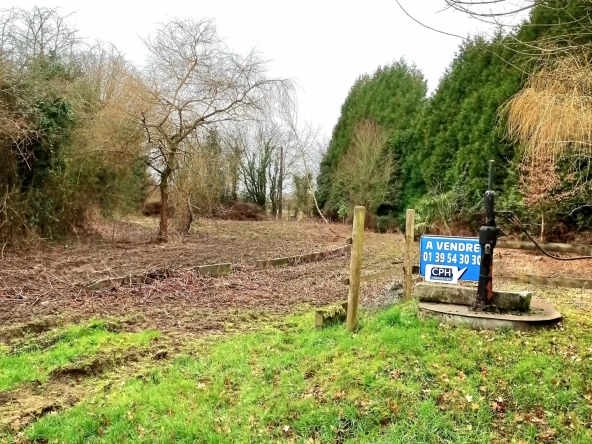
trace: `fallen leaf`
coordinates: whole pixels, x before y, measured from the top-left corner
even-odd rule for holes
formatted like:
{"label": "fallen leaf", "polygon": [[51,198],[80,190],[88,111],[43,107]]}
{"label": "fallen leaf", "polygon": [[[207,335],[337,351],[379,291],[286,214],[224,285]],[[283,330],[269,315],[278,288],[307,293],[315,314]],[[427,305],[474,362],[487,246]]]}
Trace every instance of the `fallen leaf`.
{"label": "fallen leaf", "polygon": [[492,402],[491,407],[492,411],[498,413],[505,413],[506,409],[505,403],[501,397],[499,397],[497,401]]}
{"label": "fallen leaf", "polygon": [[387,404],[394,416],[398,416],[399,412],[399,408],[396,402],[391,399],[387,399]]}
{"label": "fallen leaf", "polygon": [[393,379],[399,379],[401,375],[400,371],[395,369],[390,372],[390,378]]}
{"label": "fallen leaf", "polygon": [[346,393],[343,391],[339,391],[341,392],[337,392],[333,395],[333,399],[336,400],[344,399],[346,397]]}
{"label": "fallen leaf", "polygon": [[556,435],[556,430],[550,428],[538,434],[537,437],[538,438],[544,441],[553,441]]}

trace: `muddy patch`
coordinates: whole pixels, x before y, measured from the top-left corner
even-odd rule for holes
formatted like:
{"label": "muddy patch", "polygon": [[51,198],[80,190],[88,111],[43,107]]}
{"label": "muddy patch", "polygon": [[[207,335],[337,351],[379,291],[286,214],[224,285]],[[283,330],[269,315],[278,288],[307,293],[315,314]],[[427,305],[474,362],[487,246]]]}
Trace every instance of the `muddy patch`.
{"label": "muddy patch", "polygon": [[17,432],[28,426],[35,420],[53,412],[61,411],[74,405],[81,400],[84,393],[83,388],[60,384],[54,384],[44,387],[23,387],[14,391],[0,393],[0,431]]}
{"label": "muddy patch", "polygon": [[154,361],[166,359],[169,352],[160,346],[143,349],[131,348],[117,356],[109,355],[99,355],[80,362],[61,367],[52,372],[47,383],[36,382],[8,391],[0,391],[0,433],[5,432],[16,433],[27,427],[37,420],[48,414],[64,410],[109,389],[117,381],[138,377],[155,365]]}
{"label": "muddy patch", "polygon": [[58,320],[54,317],[49,317],[45,318],[40,318],[24,323],[0,329],[0,343],[8,344],[16,340],[23,339],[29,336],[42,334],[49,331],[58,325]]}
{"label": "muddy patch", "polygon": [[50,373],[50,380],[56,381],[73,379],[78,380],[93,376],[98,376],[107,371],[119,365],[137,362],[144,357],[151,354],[150,349],[140,349],[132,347],[123,353],[116,355],[100,354],[84,360],[57,368]]}

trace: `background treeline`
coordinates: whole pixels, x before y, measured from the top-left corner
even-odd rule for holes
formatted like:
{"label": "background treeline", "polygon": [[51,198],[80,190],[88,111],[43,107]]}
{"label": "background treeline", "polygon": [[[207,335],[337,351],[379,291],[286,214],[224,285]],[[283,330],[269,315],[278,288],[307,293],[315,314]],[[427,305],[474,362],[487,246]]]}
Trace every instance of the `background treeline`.
{"label": "background treeline", "polygon": [[[419,68],[404,60],[380,67],[371,75],[361,76],[350,89],[320,168],[318,198],[328,215],[334,218],[350,216],[354,205],[364,204],[374,216],[370,222],[382,230],[394,227],[403,220],[406,208],[416,208],[421,222],[434,230],[449,231],[476,228],[481,222],[483,193],[486,186],[487,164],[490,158],[496,161],[496,190],[498,194],[498,208],[516,211],[526,220],[538,225],[530,228],[539,233],[542,220],[548,237],[561,236],[573,230],[589,228],[592,218],[587,182],[588,163],[581,158],[552,162],[547,165],[529,162],[520,144],[507,133],[507,103],[525,86],[530,74],[552,59],[556,60],[576,45],[586,60],[592,38],[590,24],[592,5],[586,1],[537,1],[525,23],[509,32],[501,29],[492,39],[481,36],[469,37],[464,41],[433,94],[427,95],[426,83]],[[370,126],[381,135],[377,150],[382,153],[382,161],[368,161],[371,156],[359,154],[373,150],[359,142]],[[357,157],[354,168],[367,168],[373,180],[360,183],[350,180],[340,180],[352,166],[352,156]],[[550,175],[555,182],[546,187],[540,184],[550,181]]]}
{"label": "background treeline", "polygon": [[78,50],[80,43],[74,31],[66,26],[64,20],[53,11],[39,9],[30,12],[20,11],[8,11],[2,17],[0,43],[0,240],[6,241],[22,237],[28,232],[34,231],[46,238],[66,233],[83,224],[88,207],[96,207],[107,213],[118,207],[123,208],[139,204],[146,171],[139,159],[121,159],[116,150],[103,151],[103,137],[108,130],[110,148],[123,144],[135,144],[139,143],[127,129],[124,121],[94,134],[95,121],[101,112],[101,104],[109,74],[108,67],[122,61],[110,49],[98,46]]}
{"label": "background treeline", "polygon": [[85,42],[58,9],[39,8],[0,10],[0,250],[30,237],[56,238],[87,227],[94,217],[141,211],[147,198],[158,201],[156,206],[161,218],[158,237],[165,241],[169,230],[168,217],[174,213],[174,227],[186,232],[197,215],[219,215],[240,198],[276,215],[286,198],[293,212],[311,213],[313,172],[308,170],[304,156],[316,147],[316,131],[299,124],[292,83],[268,76],[266,64],[258,53],[239,54],[229,49],[210,20],[172,20],[159,26],[144,42],[148,57],[143,65],[132,64],[112,45]]}

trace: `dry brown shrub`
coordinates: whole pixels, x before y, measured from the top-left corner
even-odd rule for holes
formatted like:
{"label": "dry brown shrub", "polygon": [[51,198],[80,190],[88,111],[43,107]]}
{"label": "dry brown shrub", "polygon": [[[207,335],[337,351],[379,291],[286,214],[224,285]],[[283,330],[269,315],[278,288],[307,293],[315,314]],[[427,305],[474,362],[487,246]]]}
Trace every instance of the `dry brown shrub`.
{"label": "dry brown shrub", "polygon": [[508,117],[507,131],[510,137],[520,143],[526,158],[537,161],[534,163],[549,162],[554,163],[559,159],[567,157],[589,157],[592,153],[592,68],[587,56],[570,54],[543,63],[542,67],[531,75],[525,87],[507,102],[504,109]]}
{"label": "dry brown shrub", "polygon": [[[154,216],[160,216],[162,208],[162,203],[159,201],[147,201],[144,205],[142,210],[142,214],[149,217]],[[175,207],[169,204],[167,207],[169,217],[173,217],[175,213]]]}
{"label": "dry brown shrub", "polygon": [[264,210],[256,204],[247,202],[236,201],[218,207],[214,213],[214,217],[225,220],[246,221],[259,221],[266,220],[267,216]]}

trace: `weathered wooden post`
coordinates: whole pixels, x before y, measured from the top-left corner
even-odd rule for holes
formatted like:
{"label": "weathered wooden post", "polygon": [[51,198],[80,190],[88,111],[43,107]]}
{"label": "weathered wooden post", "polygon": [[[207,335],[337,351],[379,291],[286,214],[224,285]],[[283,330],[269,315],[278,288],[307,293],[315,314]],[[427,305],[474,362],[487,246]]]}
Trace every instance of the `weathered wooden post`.
{"label": "weathered wooden post", "polygon": [[406,216],[406,221],[405,242],[406,246],[404,270],[405,280],[405,293],[404,297],[406,301],[412,299],[413,287],[413,273],[414,251],[415,214],[415,209],[407,209]]}
{"label": "weathered wooden post", "polygon": [[349,289],[346,327],[349,332],[353,332],[357,326],[361,270],[363,251],[363,240],[364,230],[365,208],[362,206],[356,206],[354,209],[354,214],[352,236],[352,242],[350,266]]}

